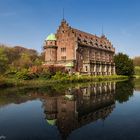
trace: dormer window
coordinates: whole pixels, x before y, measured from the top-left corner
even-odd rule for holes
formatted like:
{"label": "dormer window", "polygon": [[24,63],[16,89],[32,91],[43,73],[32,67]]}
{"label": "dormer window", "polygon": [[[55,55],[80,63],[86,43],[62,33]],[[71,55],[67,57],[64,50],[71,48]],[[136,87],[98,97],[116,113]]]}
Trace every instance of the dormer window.
{"label": "dormer window", "polygon": [[95,43],[96,46],[99,46],[97,45],[99,44]]}
{"label": "dormer window", "polygon": [[84,43],[87,43],[86,39],[84,39]]}
{"label": "dormer window", "polygon": [[81,40],[78,36],[78,41],[82,41]]}

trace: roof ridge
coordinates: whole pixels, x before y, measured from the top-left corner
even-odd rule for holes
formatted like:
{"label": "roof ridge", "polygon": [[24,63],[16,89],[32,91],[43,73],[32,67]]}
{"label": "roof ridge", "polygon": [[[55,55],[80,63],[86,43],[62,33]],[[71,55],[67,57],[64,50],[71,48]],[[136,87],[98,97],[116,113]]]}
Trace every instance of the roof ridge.
{"label": "roof ridge", "polygon": [[87,35],[89,35],[96,38],[100,39],[102,38],[98,36],[84,31],[78,30],[80,29],[73,28],[71,28],[77,32],[79,32],[83,33]]}

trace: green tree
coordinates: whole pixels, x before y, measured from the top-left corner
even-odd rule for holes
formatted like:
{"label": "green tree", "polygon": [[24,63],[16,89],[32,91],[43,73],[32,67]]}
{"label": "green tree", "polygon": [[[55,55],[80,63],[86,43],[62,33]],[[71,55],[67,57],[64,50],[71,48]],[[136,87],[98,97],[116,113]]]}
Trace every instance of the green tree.
{"label": "green tree", "polygon": [[116,67],[116,73],[119,75],[125,75],[130,76],[134,74],[134,69],[133,60],[129,58],[129,56],[125,54],[121,53],[119,53],[114,56],[114,60]]}
{"label": "green tree", "polygon": [[19,67],[24,68],[28,68],[33,65],[31,64],[34,62],[32,62],[29,54],[27,53],[22,53],[20,59],[19,58],[18,63]]}
{"label": "green tree", "polygon": [[33,65],[38,66],[42,65],[42,60],[38,58],[36,58],[33,64]]}
{"label": "green tree", "polygon": [[0,72],[1,74],[5,72],[7,68],[8,59],[4,51],[4,48],[0,48]]}
{"label": "green tree", "polygon": [[44,60],[44,53],[40,54],[36,51],[37,50],[25,48],[21,46],[18,46],[12,47],[1,44],[0,45],[0,71],[1,73],[6,71],[7,74],[13,74],[25,68],[26,69],[27,69],[33,66],[38,66],[42,65],[42,63]]}
{"label": "green tree", "polygon": [[140,56],[138,56],[133,59],[134,66],[140,66]]}

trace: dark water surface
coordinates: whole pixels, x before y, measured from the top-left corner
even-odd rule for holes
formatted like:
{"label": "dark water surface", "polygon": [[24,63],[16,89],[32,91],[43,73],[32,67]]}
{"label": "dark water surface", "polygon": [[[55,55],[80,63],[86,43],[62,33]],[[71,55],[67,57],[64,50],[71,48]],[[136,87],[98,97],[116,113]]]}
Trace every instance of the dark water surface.
{"label": "dark water surface", "polygon": [[125,82],[112,82],[87,84],[79,85],[81,84],[71,85],[63,85],[59,86],[55,85],[53,87],[49,86],[44,88],[38,89],[10,89],[0,90],[0,140],[4,139],[7,140],[58,140],[64,139],[73,140],[136,140],[140,140],[140,90],[139,81],[127,81]]}

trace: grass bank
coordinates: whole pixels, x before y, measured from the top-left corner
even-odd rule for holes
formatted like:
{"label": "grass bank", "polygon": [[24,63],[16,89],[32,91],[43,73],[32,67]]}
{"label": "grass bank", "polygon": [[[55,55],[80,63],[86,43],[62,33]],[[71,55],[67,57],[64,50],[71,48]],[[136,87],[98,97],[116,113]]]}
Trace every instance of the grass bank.
{"label": "grass bank", "polygon": [[135,74],[134,73],[133,78],[140,79],[140,66],[135,66],[134,70]]}
{"label": "grass bank", "polygon": [[92,82],[109,81],[116,81],[127,80],[130,78],[127,76],[118,75],[104,76],[86,76],[88,75],[84,76],[82,75],[76,76],[78,75],[74,75],[72,76],[62,77],[52,78],[48,80],[39,78],[38,79],[30,80],[22,80],[14,78],[7,78],[1,77],[0,80],[0,86],[1,88],[10,87],[23,87],[21,86],[30,87],[34,87],[32,86],[38,87],[47,86],[45,85],[59,84],[76,83],[81,83]]}

